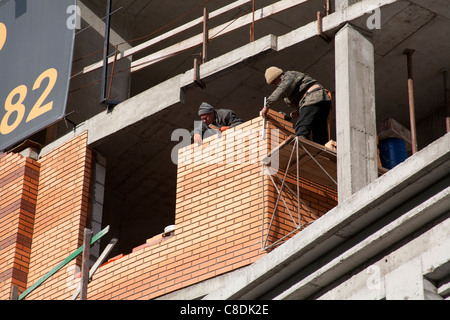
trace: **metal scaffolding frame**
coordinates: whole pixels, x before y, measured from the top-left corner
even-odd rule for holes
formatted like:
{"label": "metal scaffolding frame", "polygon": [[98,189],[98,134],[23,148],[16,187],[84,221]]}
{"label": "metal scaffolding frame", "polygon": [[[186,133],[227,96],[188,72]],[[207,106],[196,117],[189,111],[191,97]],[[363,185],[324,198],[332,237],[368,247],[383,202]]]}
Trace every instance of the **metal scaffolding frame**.
{"label": "metal scaffolding frame", "polygon": [[[317,214],[301,199],[300,192],[300,177],[308,179],[335,190],[337,189],[337,183],[336,179],[337,171],[336,167],[337,165],[336,153],[332,150],[305,139],[293,135],[291,135],[267,156],[262,161],[262,187],[263,205],[261,247],[263,251],[269,250],[282,242],[296,232],[312,223],[313,221],[301,223],[302,210],[309,213],[317,219]],[[270,244],[268,242],[271,229],[278,207],[283,204],[295,227],[292,231]],[[265,228],[266,211],[265,198],[265,185],[266,175],[270,185],[271,181],[277,193],[277,196],[274,208],[267,228]],[[296,190],[292,190],[286,181],[289,174],[295,174]],[[278,155],[279,165],[278,171],[270,167],[272,157]],[[295,201],[297,205],[297,212],[291,212],[286,201],[288,194],[292,204]],[[282,195],[284,190],[286,190],[286,196]],[[280,186],[278,188],[276,180]]]}

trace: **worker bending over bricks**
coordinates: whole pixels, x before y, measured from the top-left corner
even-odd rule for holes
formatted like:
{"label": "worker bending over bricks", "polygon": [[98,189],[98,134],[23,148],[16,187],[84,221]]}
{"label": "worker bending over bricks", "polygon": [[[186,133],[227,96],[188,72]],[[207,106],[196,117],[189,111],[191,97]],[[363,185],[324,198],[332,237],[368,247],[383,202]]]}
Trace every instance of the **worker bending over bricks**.
{"label": "worker bending over bricks", "polygon": [[227,109],[221,109],[215,110],[212,106],[205,102],[203,102],[200,106],[198,110],[198,114],[201,120],[201,125],[196,125],[194,129],[191,133],[191,136],[198,145],[202,144],[203,135],[210,129],[214,129],[222,132],[230,128],[238,125],[244,122],[238,117],[234,111]]}
{"label": "worker bending over bricks", "polygon": [[277,87],[266,100],[265,105],[261,111],[261,116],[265,118],[270,108],[275,104],[283,99],[286,104],[297,109],[290,114],[292,118],[297,119],[294,126],[296,135],[310,140],[310,133],[312,136],[312,141],[323,145],[327,143],[329,139],[328,130],[328,118],[330,113],[331,103],[330,93],[319,84],[317,80],[304,73],[296,71],[284,71],[277,67],[271,67],[266,70],[265,75],[267,83]]}

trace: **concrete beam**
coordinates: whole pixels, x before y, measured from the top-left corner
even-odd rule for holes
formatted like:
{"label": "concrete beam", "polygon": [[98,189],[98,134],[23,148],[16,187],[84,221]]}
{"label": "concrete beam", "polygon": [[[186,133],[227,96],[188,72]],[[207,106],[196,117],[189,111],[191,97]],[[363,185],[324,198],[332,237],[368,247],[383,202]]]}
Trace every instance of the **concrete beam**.
{"label": "concrete beam", "polygon": [[[200,79],[205,79],[211,77],[216,77],[223,72],[226,72],[233,68],[239,68],[241,64],[263,54],[273,51],[277,51],[277,37],[273,35],[268,35],[264,37],[249,43],[237,49],[231,51],[226,54],[211,60],[200,65],[200,69],[199,73]],[[184,74],[181,80],[181,87],[187,87],[193,84],[194,73],[194,69],[191,69]]]}
{"label": "concrete beam", "polygon": [[[419,232],[414,232],[414,236],[408,237],[395,244],[382,254],[378,255],[377,258],[363,264],[353,271],[351,277],[347,277],[334,286],[331,287],[316,299],[323,300],[369,300],[416,299],[421,300],[436,299],[441,300],[448,295],[445,277],[450,269],[450,240],[449,235],[450,217],[448,213],[440,217],[431,224],[429,224]],[[431,211],[427,210],[422,213],[415,209],[418,214],[425,218]],[[425,209],[424,203],[418,207]],[[445,202],[440,205],[445,207]],[[394,232],[395,228],[390,230]]]}
{"label": "concrete beam", "polygon": [[353,4],[358,3],[356,2],[360,2],[363,0],[335,0],[335,9],[336,11],[340,11],[345,10],[345,9]]}
{"label": "concrete beam", "polygon": [[[87,23],[87,24],[103,37],[105,33],[105,21],[99,17],[84,4],[83,1],[78,1],[78,5],[80,9],[80,15]],[[129,49],[131,46],[127,43],[125,39],[118,34],[113,28],[111,28],[110,43],[113,44],[121,43],[121,49],[124,50]],[[78,31],[81,32],[83,31]]]}
{"label": "concrete beam", "polygon": [[[76,127],[74,131],[47,145],[41,150],[40,156],[48,152],[83,132],[88,130],[88,144],[91,145],[97,143],[107,137],[127,128],[140,121],[155,114],[160,111],[177,103],[184,103],[183,89],[194,85],[194,73],[193,69],[169,79],[119,104],[111,111],[105,111],[87,120]],[[202,79],[215,76],[234,67],[238,67],[247,60],[257,56],[276,49],[277,37],[272,35],[268,35],[220,57],[207,62],[201,65],[200,72],[200,76]]]}
{"label": "concrete beam", "polygon": [[338,150],[337,154],[338,162],[338,201],[342,202],[377,178],[377,155],[375,101],[374,48],[370,39],[359,30],[347,23],[335,36],[335,51],[336,103],[336,122]]}
{"label": "concrete beam", "polygon": [[77,136],[83,132],[88,130],[88,144],[93,145],[101,140],[122,130],[160,111],[165,108],[182,101],[183,97],[180,85],[181,74],[164,82],[119,104],[111,111],[106,111],[95,116],[78,125],[73,131],[67,134],[42,148],[40,152],[41,156]]}
{"label": "concrete beam", "polygon": [[[446,205],[450,200],[450,187],[448,187],[416,207],[407,212],[361,241],[354,246],[335,258],[325,265],[293,285],[288,289],[280,294],[274,299],[302,299],[325,287],[348,272],[367,261],[369,257],[374,257],[385,249],[391,246],[420,228],[422,226],[446,212]],[[424,294],[421,264],[413,263],[415,270],[413,271],[407,269],[411,264],[407,263],[406,270],[402,269],[390,276],[388,274],[385,280],[386,286],[386,298],[389,300],[395,300],[401,297],[406,298],[409,294],[416,299],[424,299]],[[412,273],[416,279],[411,279]],[[448,184],[450,178],[447,178],[446,183]],[[398,277],[401,273],[405,277]],[[406,277],[410,281],[405,281]],[[408,283],[407,287],[404,283]],[[388,287],[392,284],[392,288]],[[402,290],[398,290],[401,286]],[[406,294],[403,290],[407,290]]]}

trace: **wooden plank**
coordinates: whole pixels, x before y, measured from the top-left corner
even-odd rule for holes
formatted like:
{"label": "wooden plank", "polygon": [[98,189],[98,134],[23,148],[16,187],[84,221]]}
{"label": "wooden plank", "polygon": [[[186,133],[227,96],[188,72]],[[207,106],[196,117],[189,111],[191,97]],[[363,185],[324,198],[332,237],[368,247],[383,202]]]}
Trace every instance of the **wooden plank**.
{"label": "wooden plank", "polygon": [[[180,42],[172,46],[159,51],[132,62],[131,65],[131,72],[134,72],[151,65],[155,63],[180,52],[201,44],[203,41],[203,35],[200,34]],[[271,15],[276,14],[310,0],[284,0],[260,9],[255,12],[256,17],[255,20],[256,21],[266,18]],[[223,35],[249,24],[252,23],[252,12],[235,20],[233,23],[227,22],[219,26],[209,30],[210,39],[214,38],[219,35]]]}
{"label": "wooden plank", "polygon": [[[25,298],[25,297],[39,286],[63,267],[76,257],[83,251],[84,245],[80,247],[52,269],[31,286],[24,291],[19,297],[19,300],[21,300]],[[94,236],[91,241],[91,245],[101,238],[102,237],[107,233],[108,233],[110,228],[109,225],[108,226]]]}
{"label": "wooden plank", "polygon": [[[313,142],[298,137],[300,145],[298,149],[300,162],[313,161],[309,155],[301,146],[302,144],[308,152],[317,160],[319,159],[322,161],[331,161],[331,163],[336,163],[337,161],[336,153],[331,150]],[[295,138],[295,135],[291,135],[289,138],[284,141],[276,148],[266,158],[262,159],[268,161],[271,159],[265,159],[276,153],[279,153],[280,158],[284,159],[288,161],[294,145],[289,143]],[[294,153],[292,160],[296,160],[296,156]],[[305,161],[305,158],[310,159]]]}
{"label": "wooden plank", "polygon": [[[197,25],[202,24],[204,19],[203,16],[194,20],[183,25],[173,29],[161,35],[151,39],[136,46],[126,50],[122,53],[118,53],[117,60],[119,60],[130,56],[150,47],[155,44],[164,40],[168,39]],[[219,9],[209,14],[209,19],[212,19],[240,6],[241,6],[251,1],[252,0],[240,0],[234,2]],[[84,68],[82,73],[84,74],[92,71],[102,67],[103,65],[103,60],[98,62]],[[108,58],[108,63],[112,63],[114,61],[114,57]]]}
{"label": "wooden plank", "polygon": [[314,156],[316,156],[319,154],[324,157],[328,157],[329,159],[333,161],[337,161],[337,156],[336,152],[322,145],[309,140],[303,138],[299,138],[299,140],[300,144]]}

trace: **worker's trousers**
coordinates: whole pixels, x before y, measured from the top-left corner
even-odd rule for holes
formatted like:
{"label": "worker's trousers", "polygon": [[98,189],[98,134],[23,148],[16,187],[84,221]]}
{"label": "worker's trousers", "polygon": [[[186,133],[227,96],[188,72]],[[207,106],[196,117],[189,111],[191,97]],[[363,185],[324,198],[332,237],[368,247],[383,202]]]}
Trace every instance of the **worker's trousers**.
{"label": "worker's trousers", "polygon": [[[297,136],[301,136],[323,145],[327,143],[329,139],[328,130],[328,117],[330,112],[331,102],[324,100],[312,105],[307,105],[300,108],[299,112],[299,116],[295,124],[295,132]],[[310,139],[310,133],[312,136]]]}

